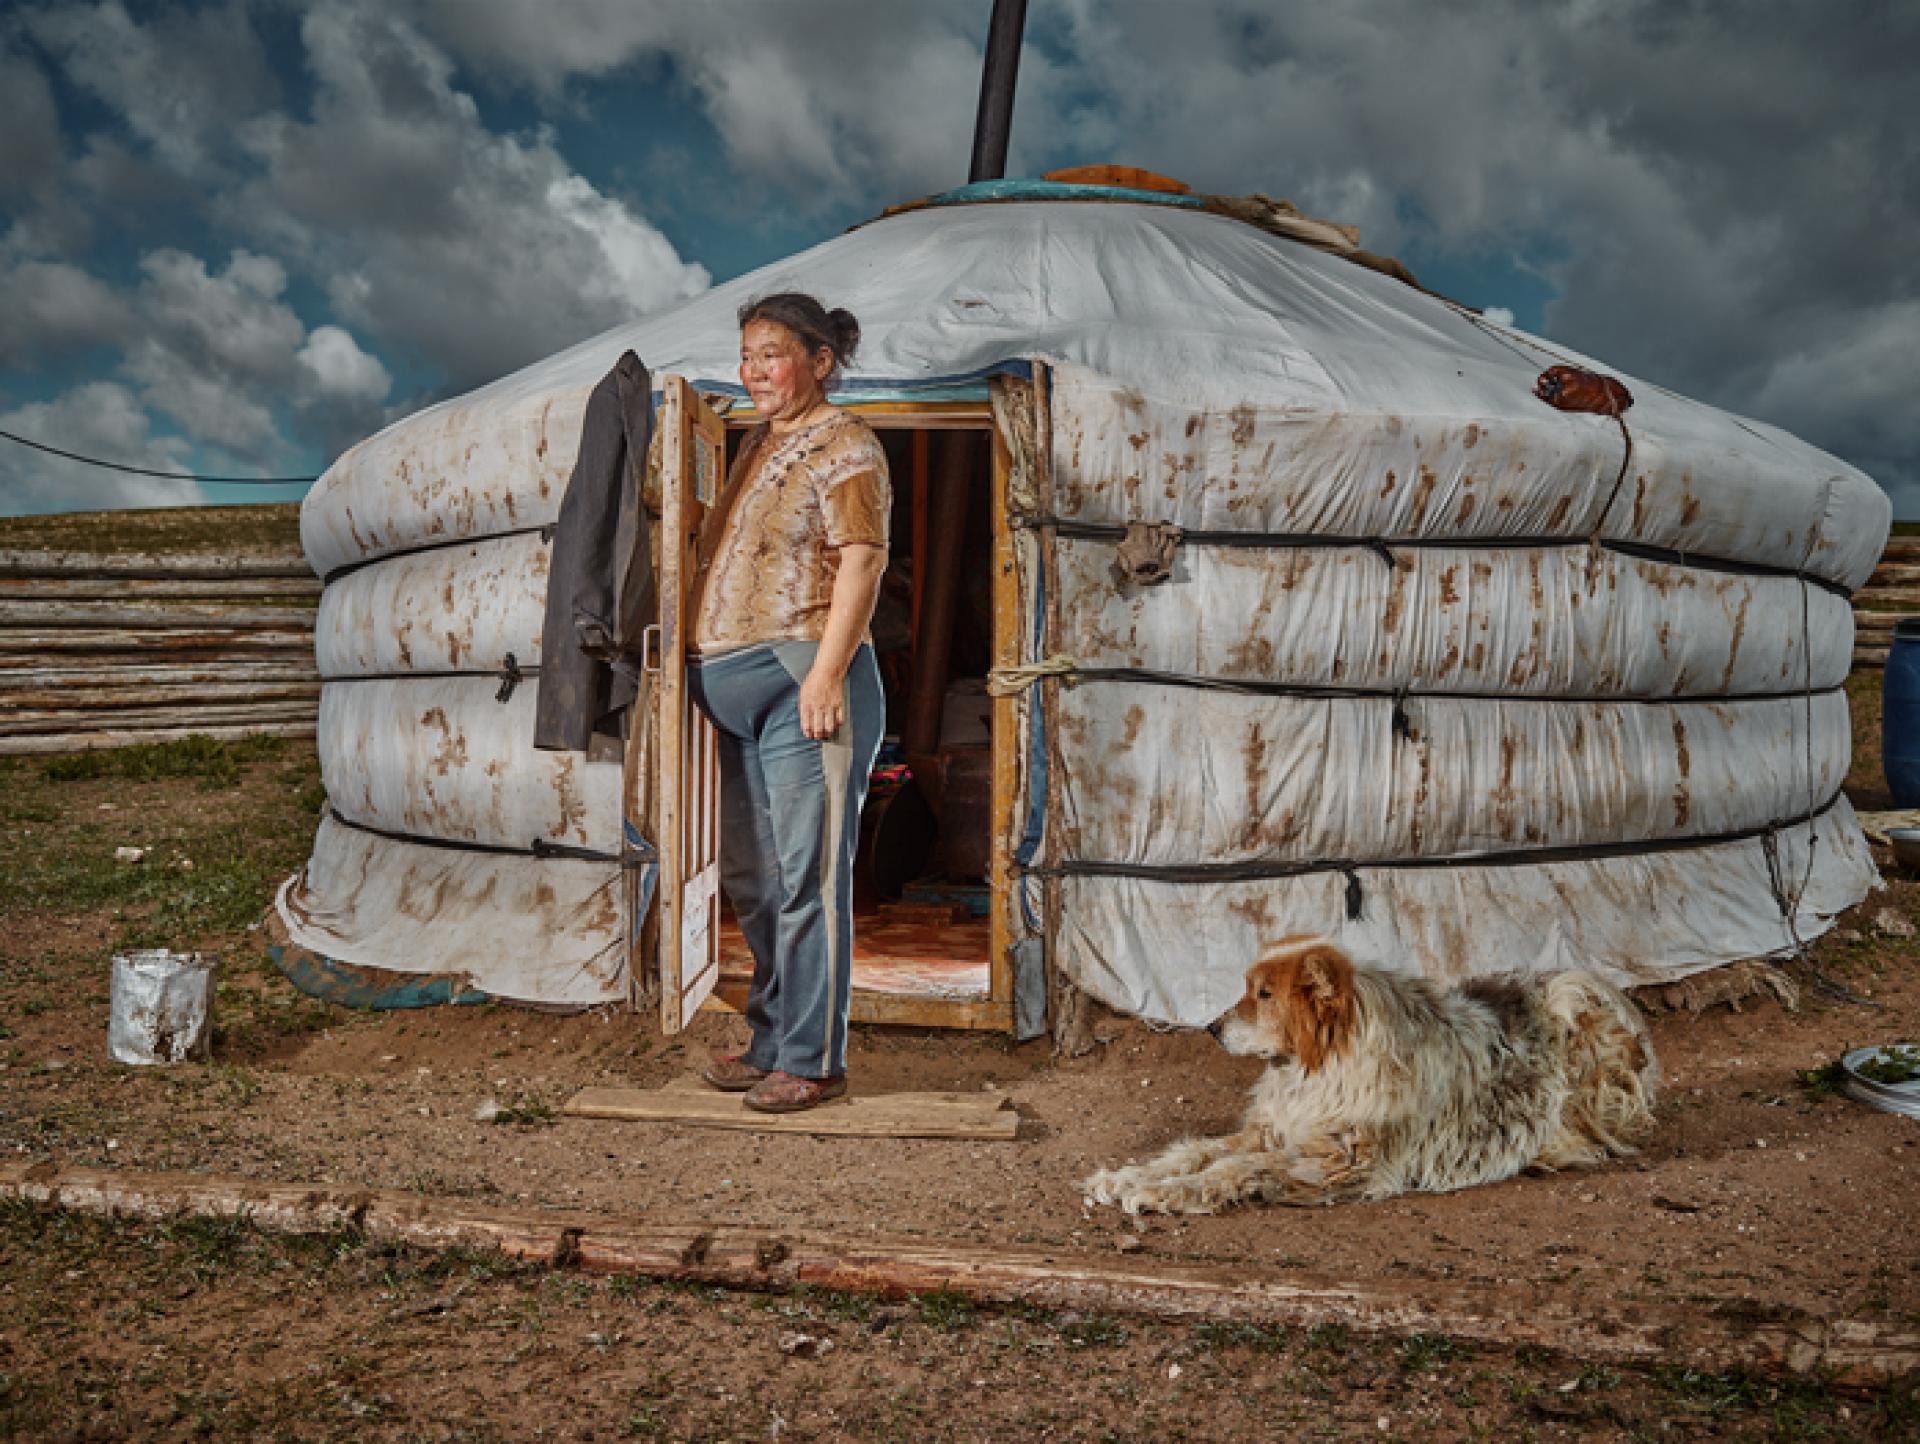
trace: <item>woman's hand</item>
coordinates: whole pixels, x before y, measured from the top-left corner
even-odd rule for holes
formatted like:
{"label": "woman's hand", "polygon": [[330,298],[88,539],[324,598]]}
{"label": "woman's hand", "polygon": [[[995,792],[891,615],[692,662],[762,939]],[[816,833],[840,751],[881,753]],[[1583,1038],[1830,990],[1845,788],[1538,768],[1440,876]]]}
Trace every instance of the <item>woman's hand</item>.
{"label": "woman's hand", "polygon": [[844,673],[822,668],[816,663],[803,681],[799,696],[800,717],[803,733],[811,740],[828,740],[837,732],[845,719],[845,696]]}
{"label": "woman's hand", "polygon": [[850,543],[840,548],[838,568],[824,634],[800,693],[800,719],[804,734],[812,740],[831,739],[846,717],[844,678],[872,615],[888,558],[884,546]]}

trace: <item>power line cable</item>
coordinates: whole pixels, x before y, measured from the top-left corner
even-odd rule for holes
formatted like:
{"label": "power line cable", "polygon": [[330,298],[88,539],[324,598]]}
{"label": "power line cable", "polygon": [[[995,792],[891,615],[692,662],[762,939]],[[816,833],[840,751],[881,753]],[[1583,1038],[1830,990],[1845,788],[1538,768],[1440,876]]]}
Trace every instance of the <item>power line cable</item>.
{"label": "power line cable", "polygon": [[227,485],[251,485],[274,486],[308,484],[319,480],[318,475],[290,477],[233,477],[180,473],[132,466],[87,456],[48,445],[1,429],[0,438],[49,454],[99,468],[139,476]]}

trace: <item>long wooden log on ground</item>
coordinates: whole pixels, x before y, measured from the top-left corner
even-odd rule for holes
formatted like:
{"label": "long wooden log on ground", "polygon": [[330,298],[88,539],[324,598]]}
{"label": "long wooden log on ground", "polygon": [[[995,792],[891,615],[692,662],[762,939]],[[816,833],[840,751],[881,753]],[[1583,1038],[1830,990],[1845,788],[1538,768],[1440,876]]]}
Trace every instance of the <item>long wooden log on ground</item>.
{"label": "long wooden log on ground", "polygon": [[320,694],[321,684],[315,677],[265,681],[200,682],[196,684],[164,685],[123,683],[106,674],[94,674],[89,688],[69,687],[31,690],[14,686],[6,674],[0,672],[0,721],[12,715],[65,711],[105,713],[140,708],[222,703],[261,703],[307,699],[311,707]]}
{"label": "long wooden log on ground", "polygon": [[254,577],[163,579],[117,577],[67,578],[0,576],[0,600],[148,601],[155,600],[212,601],[270,598],[318,598],[323,586],[317,577]]}
{"label": "long wooden log on ground", "polygon": [[74,577],[91,578],[108,576],[165,580],[195,578],[274,577],[313,578],[313,572],[302,557],[287,554],[258,556],[60,552],[41,550],[0,550],[0,577]]}
{"label": "long wooden log on ground", "polygon": [[315,610],[303,603],[267,608],[241,601],[230,606],[54,600],[50,601],[0,599],[0,627],[35,628],[119,628],[142,629],[167,628],[278,628],[312,626]]}
{"label": "long wooden log on ground", "polygon": [[253,722],[266,723],[318,718],[317,699],[294,699],[262,702],[185,704],[153,708],[121,710],[68,708],[34,711],[0,711],[0,736],[19,737],[145,727],[192,727],[200,725],[236,725]]}
{"label": "long wooden log on ground", "polygon": [[1852,659],[1852,667],[1859,668],[1884,667],[1887,661],[1888,648],[1856,647]]}
{"label": "long wooden log on ground", "polygon": [[314,644],[312,630],[291,630],[300,615],[295,612],[279,630],[205,629],[126,630],[122,629],[60,629],[52,630],[0,629],[0,653],[122,653],[183,654],[253,653],[275,651],[312,653]]}
{"label": "long wooden log on ground", "polygon": [[317,729],[317,719],[237,725],[190,725],[130,728],[105,731],[75,731],[56,735],[0,736],[0,756],[35,756],[54,755],[178,740],[198,734],[218,740],[233,740],[259,735],[293,738],[313,737]]}
{"label": "long wooden log on ground", "polygon": [[1857,1387],[1881,1384],[1920,1373],[1920,1332],[1903,1322],[1837,1318],[1740,1301],[1687,1305],[1621,1300],[1587,1290],[1511,1293],[1497,1286],[1402,1280],[1385,1284],[1234,1268],[1073,1262],[1031,1249],[992,1249],[839,1239],[793,1231],[646,1223],[588,1213],[492,1208],[452,1199],[390,1191],[260,1183],[232,1177],[122,1172],[10,1161],[0,1164],[0,1195],[98,1215],[162,1219],[183,1213],[248,1219],[264,1230],[291,1234],[355,1230],[374,1240],[427,1248],[478,1247],[549,1265],[771,1292],[807,1287],[896,1297],[945,1291],[988,1305],[1022,1305],[1181,1319],[1311,1326],[1337,1323],[1369,1333],[1430,1333],[1494,1344],[1543,1346],[1581,1361],[1812,1374]]}

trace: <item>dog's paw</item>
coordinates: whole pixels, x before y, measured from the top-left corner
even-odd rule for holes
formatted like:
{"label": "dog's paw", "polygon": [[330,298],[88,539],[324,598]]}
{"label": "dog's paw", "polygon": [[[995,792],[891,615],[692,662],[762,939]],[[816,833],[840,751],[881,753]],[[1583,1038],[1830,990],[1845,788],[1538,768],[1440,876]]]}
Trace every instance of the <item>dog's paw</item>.
{"label": "dog's paw", "polygon": [[1217,1203],[1203,1187],[1190,1178],[1172,1178],[1139,1182],[1120,1203],[1128,1214],[1152,1213],[1172,1215],[1177,1214],[1210,1214],[1217,1211]]}
{"label": "dog's paw", "polygon": [[1189,1178],[1156,1176],[1148,1167],[1137,1165],[1118,1169],[1104,1169],[1090,1176],[1082,1185],[1085,1198],[1089,1203],[1117,1206],[1130,1216],[1144,1213],[1209,1213],[1215,1211],[1212,1204]]}
{"label": "dog's paw", "polygon": [[1090,1205],[1124,1205],[1124,1200],[1139,1170],[1133,1168],[1103,1169],[1091,1175],[1082,1182],[1083,1196]]}

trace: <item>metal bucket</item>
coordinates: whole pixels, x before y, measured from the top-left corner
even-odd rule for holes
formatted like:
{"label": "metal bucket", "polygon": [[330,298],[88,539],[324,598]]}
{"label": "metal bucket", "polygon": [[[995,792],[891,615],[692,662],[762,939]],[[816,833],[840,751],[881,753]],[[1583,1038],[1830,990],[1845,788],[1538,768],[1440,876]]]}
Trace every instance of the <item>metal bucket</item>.
{"label": "metal bucket", "polygon": [[213,955],[175,953],[162,949],[113,954],[108,1051],[119,1062],[138,1065],[166,1064],[205,1058],[209,1052],[218,961]]}
{"label": "metal bucket", "polygon": [[[1914,1067],[1920,1060],[1920,1046],[1907,1043],[1857,1048],[1844,1055],[1842,1063],[1846,1078],[1845,1089],[1849,1096],[1880,1110],[1920,1119],[1920,1074],[1915,1074]],[[1876,1064],[1893,1066],[1894,1078],[1871,1076]]]}

